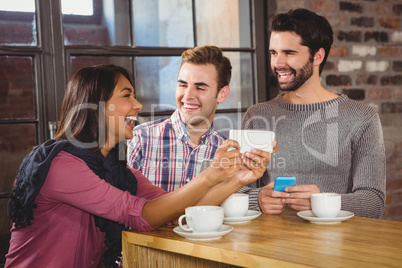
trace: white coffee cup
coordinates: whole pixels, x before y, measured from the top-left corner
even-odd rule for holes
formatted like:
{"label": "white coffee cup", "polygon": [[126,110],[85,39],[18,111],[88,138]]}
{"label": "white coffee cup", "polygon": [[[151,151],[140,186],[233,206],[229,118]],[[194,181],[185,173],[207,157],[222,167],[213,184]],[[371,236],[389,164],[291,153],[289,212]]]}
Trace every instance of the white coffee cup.
{"label": "white coffee cup", "polygon": [[225,217],[241,217],[245,216],[248,210],[249,204],[249,195],[247,194],[238,193],[234,193],[225,200],[220,206],[223,207]]}
{"label": "white coffee cup", "polygon": [[336,193],[317,193],[311,195],[311,205],[312,211],[316,217],[321,218],[336,218],[339,213],[341,209],[341,195]]}
{"label": "white coffee cup", "polygon": [[[223,208],[219,206],[192,206],[194,207],[189,207],[185,209],[185,214],[180,216],[178,221],[181,228],[186,231],[191,231],[194,233],[198,233],[217,232],[221,227],[223,223],[224,215]],[[182,225],[182,219],[186,218],[187,225]]]}

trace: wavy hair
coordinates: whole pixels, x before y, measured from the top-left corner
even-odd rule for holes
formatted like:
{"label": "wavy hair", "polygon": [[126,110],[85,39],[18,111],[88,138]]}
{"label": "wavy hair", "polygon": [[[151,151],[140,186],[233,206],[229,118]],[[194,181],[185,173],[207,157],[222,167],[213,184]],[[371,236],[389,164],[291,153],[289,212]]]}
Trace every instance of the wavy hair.
{"label": "wavy hair", "polygon": [[105,104],[111,98],[121,74],[128,79],[132,85],[131,77],[126,69],[122,67],[110,64],[103,64],[83,68],[73,75],[68,84],[62,106],[60,120],[55,139],[62,139],[75,140],[82,144],[94,149],[99,149],[102,145],[101,137],[106,134],[106,121],[104,120]]}
{"label": "wavy hair", "polygon": [[333,41],[333,31],[331,26],[325,17],[320,16],[315,13],[308,10],[300,8],[298,9],[291,10],[287,13],[279,14],[272,18],[269,23],[269,31],[283,32],[285,31],[294,32],[301,37],[301,45],[306,46],[309,48],[311,59],[317,51],[322,47],[325,51],[324,59],[320,65],[319,73],[321,74],[330,51]]}

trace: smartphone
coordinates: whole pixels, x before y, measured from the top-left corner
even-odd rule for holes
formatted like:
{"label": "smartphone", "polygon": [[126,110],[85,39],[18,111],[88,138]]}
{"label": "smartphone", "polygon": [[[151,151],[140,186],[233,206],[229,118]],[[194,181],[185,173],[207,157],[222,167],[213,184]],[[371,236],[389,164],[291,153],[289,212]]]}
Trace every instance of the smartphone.
{"label": "smartphone", "polygon": [[294,177],[276,177],[274,186],[273,190],[278,191],[284,192],[285,188],[291,186],[295,186],[296,182],[296,178]]}

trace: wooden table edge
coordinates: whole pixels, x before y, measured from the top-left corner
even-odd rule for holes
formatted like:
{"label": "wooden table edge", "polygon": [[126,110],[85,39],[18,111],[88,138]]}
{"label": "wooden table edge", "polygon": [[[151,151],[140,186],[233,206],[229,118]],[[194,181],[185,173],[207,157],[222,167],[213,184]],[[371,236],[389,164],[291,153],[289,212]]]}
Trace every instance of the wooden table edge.
{"label": "wooden table edge", "polygon": [[[271,265],[274,267],[312,267],[302,264],[294,263],[286,261],[263,257],[257,255],[249,254],[233,250],[219,249],[217,255],[217,248],[211,249],[208,245],[198,244],[194,244],[195,241],[191,241],[191,244],[184,240],[176,240],[168,238],[157,237],[147,233],[148,232],[123,231],[122,235],[123,259],[123,267],[129,267],[128,260],[124,258],[124,252],[128,252],[129,244],[135,244],[135,245],[184,255],[192,257],[214,261],[224,263],[231,265],[246,267],[267,267],[267,265]],[[192,246],[192,249],[183,250],[183,248],[187,248]]]}

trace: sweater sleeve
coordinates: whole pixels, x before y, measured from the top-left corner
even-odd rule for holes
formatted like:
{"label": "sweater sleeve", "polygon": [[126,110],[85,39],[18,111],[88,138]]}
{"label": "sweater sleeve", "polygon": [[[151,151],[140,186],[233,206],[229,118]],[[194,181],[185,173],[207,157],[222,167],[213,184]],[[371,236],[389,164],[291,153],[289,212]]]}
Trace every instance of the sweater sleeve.
{"label": "sweater sleeve", "polygon": [[258,198],[259,193],[261,190],[261,188],[253,188],[245,186],[238,190],[237,193],[241,193],[248,194],[249,196],[249,209],[252,210],[261,211],[261,209],[259,205]]}
{"label": "sweater sleeve", "polygon": [[[51,202],[68,204],[91,214],[115,221],[140,231],[154,230],[142,217],[142,210],[145,203],[151,198],[159,196],[163,194],[159,189],[152,187],[144,183],[144,177],[135,172],[133,173],[139,177],[138,191],[138,196],[133,196],[129,192],[121,190],[112,186],[100,178],[88,167],[84,161],[62,150],[53,160],[45,182],[41,190],[41,195]],[[143,194],[142,189],[145,189]]]}
{"label": "sweater sleeve", "polygon": [[352,192],[347,194],[342,194],[342,209],[352,211],[358,216],[377,218],[382,216],[385,206],[386,170],[386,161],[383,134],[379,117],[376,113],[371,119],[363,123],[355,135],[352,140],[352,169],[351,174],[353,181],[353,185]]}

